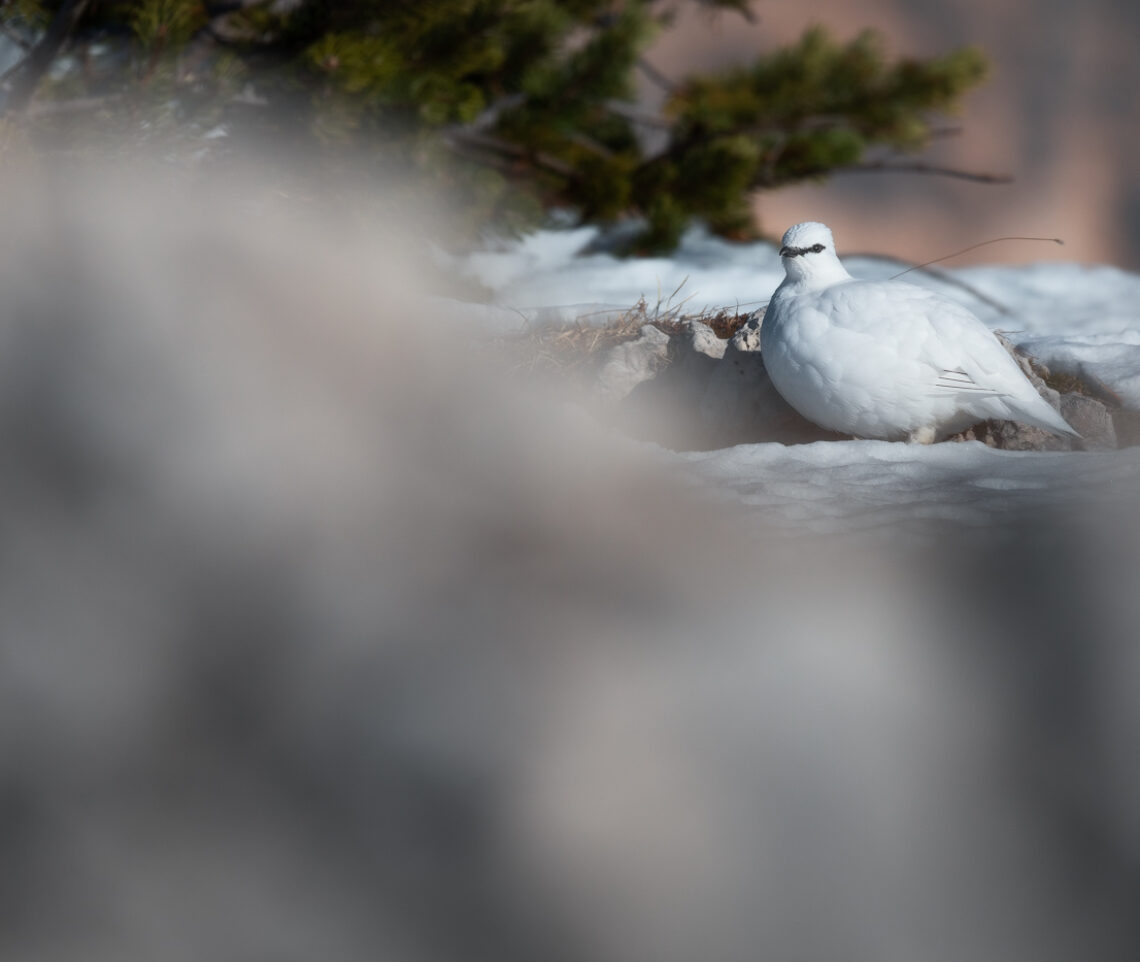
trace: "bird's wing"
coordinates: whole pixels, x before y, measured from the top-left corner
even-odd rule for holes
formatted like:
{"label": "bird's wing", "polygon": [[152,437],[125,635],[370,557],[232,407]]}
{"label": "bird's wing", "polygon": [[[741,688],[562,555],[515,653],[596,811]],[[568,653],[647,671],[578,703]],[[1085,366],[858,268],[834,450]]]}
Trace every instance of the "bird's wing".
{"label": "bird's wing", "polygon": [[965,394],[977,397],[1004,397],[1009,396],[1009,391],[1001,391],[976,382],[971,374],[964,370],[956,369],[939,371],[933,382],[930,396],[960,395]]}
{"label": "bird's wing", "polygon": [[965,307],[928,289],[898,281],[857,281],[832,287],[826,292],[830,314],[842,325],[874,337],[877,343],[918,364],[912,371],[932,396],[1003,397],[1020,393],[1024,378],[1018,366],[991,331]]}

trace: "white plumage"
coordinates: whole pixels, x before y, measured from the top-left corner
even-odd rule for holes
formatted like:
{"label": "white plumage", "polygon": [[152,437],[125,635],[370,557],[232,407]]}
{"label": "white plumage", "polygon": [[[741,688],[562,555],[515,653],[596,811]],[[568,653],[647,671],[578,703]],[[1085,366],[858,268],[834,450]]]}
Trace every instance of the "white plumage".
{"label": "white plumage", "polygon": [[900,281],[854,280],[838,260],[831,232],[824,224],[807,222],[787,230],[780,253],[787,274],[768,305],[761,331],[761,347],[766,368],[779,393],[805,418],[826,429],[865,438],[932,442],[989,419],[1012,420],[1076,438],[1080,435],[1043,399],[993,333],[965,307],[930,290]]}

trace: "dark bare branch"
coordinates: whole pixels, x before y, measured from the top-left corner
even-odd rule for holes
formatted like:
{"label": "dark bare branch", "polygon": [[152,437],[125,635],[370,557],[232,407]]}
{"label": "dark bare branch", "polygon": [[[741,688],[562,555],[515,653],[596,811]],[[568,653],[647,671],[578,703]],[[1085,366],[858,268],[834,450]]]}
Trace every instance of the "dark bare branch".
{"label": "dark bare branch", "polygon": [[1002,184],[1012,183],[1013,179],[1011,175],[974,172],[919,162],[905,163],[878,161],[862,164],[854,164],[835,168],[833,172],[876,173],[916,173],[950,177],[979,183]]}
{"label": "dark bare branch", "polygon": [[25,50],[30,50],[34,44],[27,38],[22,36],[9,25],[6,21],[0,20],[0,32],[11,41],[20,47]]}
{"label": "dark bare branch", "polygon": [[477,152],[484,152],[529,163],[536,167],[569,179],[578,179],[578,174],[573,167],[558,159],[542,152],[537,152],[487,134],[461,129],[454,129],[448,133],[447,138],[452,147],[466,153]]}
{"label": "dark bare branch", "polygon": [[64,0],[40,40],[12,75],[11,87],[4,105],[4,113],[16,113],[24,111],[43,77],[50,68],[51,64],[62,49],[92,0]]}
{"label": "dark bare branch", "polygon": [[641,110],[634,105],[621,101],[612,100],[606,103],[607,109],[613,113],[640,125],[661,129],[671,129],[673,125],[669,120],[662,115]]}
{"label": "dark bare branch", "polygon": [[676,91],[677,85],[662,73],[646,59],[643,57],[638,59],[637,64],[638,68],[644,73],[646,77],[662,89],[671,94]]}
{"label": "dark bare branch", "polygon": [[[24,63],[24,59],[21,59],[12,65],[6,70],[0,73],[0,84],[4,84],[8,79],[10,77],[16,74],[22,67]],[[2,114],[3,110],[0,110],[0,114]]]}

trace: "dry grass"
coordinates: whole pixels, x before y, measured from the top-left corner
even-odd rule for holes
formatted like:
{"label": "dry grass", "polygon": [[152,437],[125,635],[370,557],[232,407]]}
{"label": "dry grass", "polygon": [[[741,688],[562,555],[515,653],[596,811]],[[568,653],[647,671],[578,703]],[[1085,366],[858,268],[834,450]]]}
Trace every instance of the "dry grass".
{"label": "dry grass", "polygon": [[572,379],[593,373],[609,349],[638,338],[646,325],[652,325],[670,336],[689,332],[691,321],[708,325],[721,340],[730,339],[753,315],[725,308],[693,314],[684,314],[679,307],[671,309],[659,303],[653,308],[643,299],[619,316],[600,324],[588,314],[565,324],[531,326],[501,339],[497,343],[511,359],[514,369],[527,373],[553,374]]}

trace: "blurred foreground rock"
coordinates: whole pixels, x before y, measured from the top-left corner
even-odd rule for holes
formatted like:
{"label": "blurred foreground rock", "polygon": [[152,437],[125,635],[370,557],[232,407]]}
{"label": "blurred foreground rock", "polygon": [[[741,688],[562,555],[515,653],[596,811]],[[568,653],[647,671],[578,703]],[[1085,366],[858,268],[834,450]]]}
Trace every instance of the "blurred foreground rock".
{"label": "blurred foreground rock", "polygon": [[[167,164],[151,175],[83,166],[0,178],[0,959],[14,962],[1083,962],[1140,959],[1140,471],[1115,478],[1072,471],[1074,497],[1039,486],[1027,460],[981,458],[977,445],[952,470],[931,475],[915,464],[881,497],[870,491],[888,460],[858,460],[836,446],[763,451],[772,456],[753,490],[678,477],[684,457],[663,458],[597,430],[576,406],[531,389],[482,354],[468,332],[432,316],[426,322],[443,350],[421,357],[430,286],[403,260],[413,228],[349,240],[336,216],[322,229],[263,180],[168,188]],[[719,350],[698,327],[668,338],[669,364],[633,393],[675,377],[692,387],[678,404],[742,426],[765,409],[723,381],[762,380],[751,333]],[[821,518],[847,500],[853,531],[878,529],[882,536],[799,539],[768,527],[763,489],[786,489],[780,510],[792,525]],[[846,489],[799,482],[817,468],[872,476]],[[979,473],[979,460],[1021,461],[1029,476]],[[928,549],[898,537],[917,521],[930,526]],[[915,498],[902,515],[883,505],[902,491]]]}
{"label": "blurred foreground rock", "polygon": [[[611,348],[600,369],[597,386],[601,396],[615,403],[619,425],[635,436],[681,449],[713,449],[743,443],[778,442],[791,445],[846,437],[822,429],[803,418],[778,393],[767,374],[760,348],[761,312],[757,312],[728,340],[719,339],[708,325],[692,319],[679,323],[679,332],[670,334],[651,324],[643,326],[640,338]],[[947,440],[976,440],[996,449],[1027,451],[1111,450],[1118,446],[1113,414],[1102,400],[1078,392],[1061,393],[1048,385],[1049,368],[1017,351],[1005,337],[997,336],[1044,398],[1082,434],[1082,443],[1012,421],[986,421]]]}

